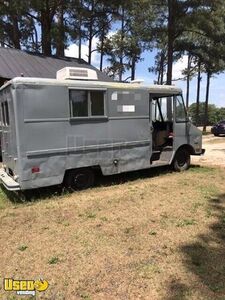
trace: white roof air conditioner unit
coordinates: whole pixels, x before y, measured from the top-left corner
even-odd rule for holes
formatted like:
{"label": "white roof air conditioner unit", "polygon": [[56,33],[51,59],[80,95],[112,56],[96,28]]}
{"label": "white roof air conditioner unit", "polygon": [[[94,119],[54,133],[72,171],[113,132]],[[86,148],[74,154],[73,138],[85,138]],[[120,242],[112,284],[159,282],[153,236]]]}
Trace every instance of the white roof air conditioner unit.
{"label": "white roof air conditioner unit", "polygon": [[60,80],[64,80],[68,79],[73,80],[98,80],[97,72],[94,70],[86,68],[68,67],[66,67],[56,72],[56,79]]}

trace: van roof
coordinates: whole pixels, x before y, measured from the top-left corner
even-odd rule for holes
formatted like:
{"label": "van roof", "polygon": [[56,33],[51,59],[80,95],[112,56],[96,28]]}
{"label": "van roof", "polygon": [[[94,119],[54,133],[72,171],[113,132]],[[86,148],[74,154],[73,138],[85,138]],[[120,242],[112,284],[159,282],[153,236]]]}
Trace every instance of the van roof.
{"label": "van roof", "polygon": [[169,85],[147,85],[136,83],[109,82],[98,81],[70,80],[63,80],[40,78],[21,77],[17,77],[5,83],[0,89],[0,91],[6,87],[10,85],[14,85],[15,86],[23,84],[40,85],[46,85],[65,86],[73,88],[79,87],[90,88],[105,88],[126,89],[138,89],[147,90],[153,93],[159,93],[178,94],[183,93],[181,89],[175,86]]}

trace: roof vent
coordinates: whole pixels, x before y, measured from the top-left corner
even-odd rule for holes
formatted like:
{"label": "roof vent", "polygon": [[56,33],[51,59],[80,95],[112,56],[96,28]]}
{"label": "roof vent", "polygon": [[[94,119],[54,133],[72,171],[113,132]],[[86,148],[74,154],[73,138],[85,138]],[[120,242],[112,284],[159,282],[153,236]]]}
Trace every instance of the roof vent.
{"label": "roof vent", "polygon": [[75,80],[96,80],[98,79],[97,72],[94,70],[86,68],[68,67],[66,67],[56,72],[56,79],[61,80],[68,80],[66,79]]}

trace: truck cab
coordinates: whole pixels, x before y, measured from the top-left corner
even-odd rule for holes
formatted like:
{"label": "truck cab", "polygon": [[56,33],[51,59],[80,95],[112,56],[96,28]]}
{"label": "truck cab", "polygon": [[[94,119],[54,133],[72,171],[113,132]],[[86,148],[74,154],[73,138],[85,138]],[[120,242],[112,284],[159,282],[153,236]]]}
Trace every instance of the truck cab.
{"label": "truck cab", "polygon": [[188,114],[184,104],[182,93],[178,93],[173,95],[165,95],[154,94],[150,95],[150,100],[151,114],[150,123],[152,135],[152,164],[155,165],[163,164],[166,162],[169,164],[174,164],[174,168],[178,171],[186,170],[190,164],[190,155],[200,155],[204,153],[202,149],[202,135],[200,130],[195,126],[192,123],[188,116]]}

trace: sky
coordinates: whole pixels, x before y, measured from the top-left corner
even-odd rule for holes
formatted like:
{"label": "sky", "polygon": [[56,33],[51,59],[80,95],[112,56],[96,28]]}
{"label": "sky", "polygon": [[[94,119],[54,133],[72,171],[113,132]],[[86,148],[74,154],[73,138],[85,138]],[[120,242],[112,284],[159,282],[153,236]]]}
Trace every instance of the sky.
{"label": "sky", "polygon": [[[144,84],[153,84],[156,79],[156,75],[148,71],[148,68],[154,66],[154,60],[155,52],[150,52],[145,51],[142,55],[142,60],[137,64],[136,71],[136,79],[144,80]],[[225,107],[225,73],[219,75],[215,75],[211,80],[210,96],[209,100],[210,104],[214,104],[219,107]],[[183,56],[180,60],[174,63],[173,68],[173,79],[181,78],[183,77],[181,73],[183,69],[185,69],[187,65],[187,56]],[[196,90],[197,82],[196,77],[190,82],[190,103],[195,102],[196,98]],[[65,51],[65,55],[69,57],[78,57],[78,46],[75,44],[71,44]],[[202,75],[201,89],[200,100],[203,101],[205,100],[206,81],[206,76]],[[175,85],[183,89],[184,100],[186,96],[186,81],[179,80],[174,82]],[[92,55],[92,63],[95,67],[99,68],[99,55],[96,50]],[[87,61],[88,57],[88,48],[87,43],[82,45],[82,58]],[[93,40],[93,48],[94,50],[99,39],[95,38]],[[128,73],[124,75],[124,79],[131,75]],[[105,60],[104,68],[109,63]]]}

